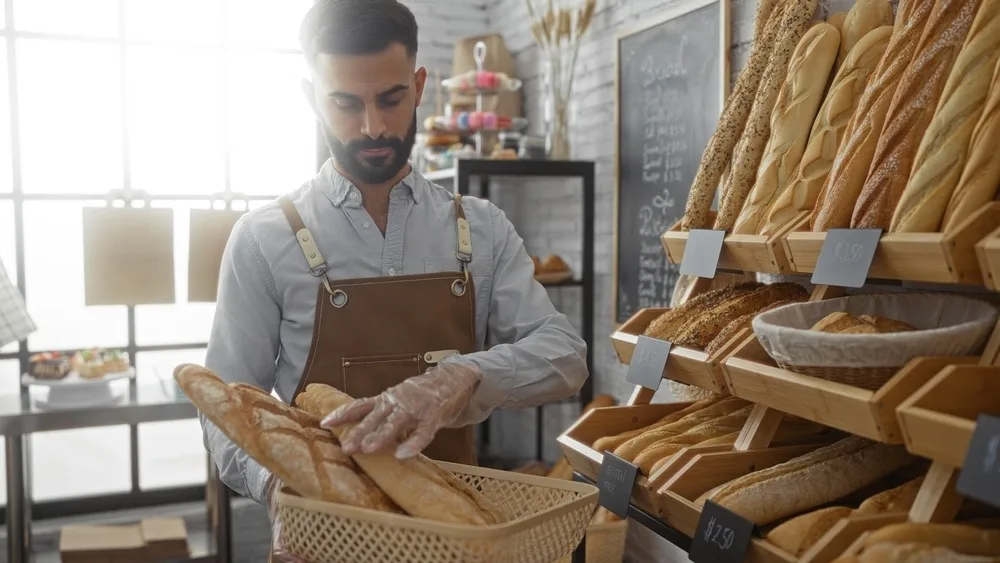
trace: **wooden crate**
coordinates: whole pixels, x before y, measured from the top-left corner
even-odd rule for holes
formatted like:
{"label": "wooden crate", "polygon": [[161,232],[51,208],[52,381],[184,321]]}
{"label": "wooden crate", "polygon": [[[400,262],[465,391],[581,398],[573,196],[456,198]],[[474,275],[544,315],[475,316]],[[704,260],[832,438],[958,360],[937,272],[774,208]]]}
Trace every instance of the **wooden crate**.
{"label": "wooden crate", "polygon": [[1000,416],[1000,367],[973,365],[958,365],[945,368],[899,406],[897,414],[907,449],[913,454],[957,468],[961,468],[974,431],[978,414],[985,413]]}
{"label": "wooden crate", "polygon": [[778,367],[762,348],[755,336],[742,344],[723,364],[723,369],[730,391],[733,395],[751,402],[877,441],[894,444],[903,444],[903,438],[895,412],[898,406],[945,367],[954,364],[975,364],[980,358],[967,357],[918,358],[910,362],[879,390],[871,391],[793,372]]}
{"label": "wooden crate", "polygon": [[[737,343],[741,343],[745,336],[737,335],[732,341],[711,355],[699,350],[677,346],[672,346],[663,377],[719,393],[727,393],[726,381],[722,369],[722,361],[735,347]],[[649,308],[640,310],[614,332],[611,337],[612,343],[620,361],[625,364],[630,363],[638,338],[653,320],[669,309]]]}
{"label": "wooden crate", "polygon": [[[727,235],[724,240],[718,266],[719,269],[786,274],[790,272],[789,262],[785,254],[784,246],[781,241],[786,232],[801,221],[801,217],[807,216],[809,212],[803,212],[776,233],[770,236],[733,234]],[[680,264],[687,244],[689,232],[681,230],[681,222],[677,223],[660,237],[669,261],[674,264]],[[714,223],[715,212],[711,212],[711,219]]]}
{"label": "wooden crate", "polygon": [[[1000,224],[1000,203],[991,203],[981,209],[949,233],[889,233],[882,236],[875,254],[869,274],[869,278],[902,280],[933,283],[949,283],[978,285],[984,282],[975,246]],[[806,274],[814,271],[826,234],[808,231],[808,218],[804,218],[781,240],[792,272]]]}
{"label": "wooden crate", "polygon": [[906,512],[862,516],[849,516],[842,519],[829,530],[822,538],[799,559],[799,563],[831,563],[851,548],[863,536],[886,525],[907,521],[907,512]]}
{"label": "wooden crate", "polygon": [[[674,412],[684,409],[693,403],[687,402],[675,403],[639,405],[600,408],[591,410],[584,415],[557,439],[562,451],[574,470],[595,482],[598,480],[604,453],[593,449],[592,444],[600,438],[647,426]],[[651,490],[646,484],[647,479],[640,475],[636,480],[632,494],[634,504],[652,513],[655,505],[652,499]]]}
{"label": "wooden crate", "polygon": [[976,244],[976,252],[980,267],[983,274],[983,280],[986,287],[992,290],[997,290],[1000,286],[1000,228],[998,228],[980,242]]}

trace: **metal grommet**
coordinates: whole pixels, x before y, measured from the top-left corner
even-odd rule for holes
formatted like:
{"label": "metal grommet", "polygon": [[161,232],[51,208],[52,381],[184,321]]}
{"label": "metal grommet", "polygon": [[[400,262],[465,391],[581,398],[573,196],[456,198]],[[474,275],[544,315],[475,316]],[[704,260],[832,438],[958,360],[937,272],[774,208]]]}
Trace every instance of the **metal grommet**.
{"label": "metal grommet", "polygon": [[425,353],[424,359],[426,362],[430,362],[433,360],[433,356],[431,353],[427,353],[426,355]]}
{"label": "metal grommet", "polygon": [[347,304],[348,298],[347,293],[340,289],[337,289],[332,292],[329,299],[332,305],[337,308],[341,308]]}
{"label": "metal grommet", "polygon": [[455,280],[450,288],[454,296],[460,297],[464,295],[466,291],[466,283],[462,280]]}

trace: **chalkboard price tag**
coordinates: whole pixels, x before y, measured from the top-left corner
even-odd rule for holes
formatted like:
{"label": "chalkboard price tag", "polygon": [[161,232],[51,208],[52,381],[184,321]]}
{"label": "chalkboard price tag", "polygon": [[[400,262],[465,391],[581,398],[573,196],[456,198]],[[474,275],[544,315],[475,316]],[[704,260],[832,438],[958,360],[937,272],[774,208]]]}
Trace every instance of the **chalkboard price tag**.
{"label": "chalkboard price tag", "polygon": [[632,489],[638,473],[638,467],[609,452],[604,452],[598,484],[599,492],[598,504],[624,520],[630,503]]}
{"label": "chalkboard price tag", "polygon": [[957,491],[963,495],[1000,508],[1000,417],[983,414],[978,419],[956,487]]}
{"label": "chalkboard price tag", "polygon": [[656,391],[661,384],[671,348],[670,342],[639,335],[626,375],[626,380],[630,383]]}
{"label": "chalkboard price tag", "polygon": [[865,284],[883,229],[831,229],[827,233],[811,279],[811,284],[855,288],[860,288]]}
{"label": "chalkboard price tag", "polygon": [[695,563],[740,563],[744,561],[752,538],[755,532],[755,525],[750,521],[710,501],[706,501],[698,523],[689,554],[689,560]]}
{"label": "chalkboard price tag", "polygon": [[715,278],[725,235],[725,230],[694,229],[690,230],[679,270],[681,275],[690,275],[703,278]]}

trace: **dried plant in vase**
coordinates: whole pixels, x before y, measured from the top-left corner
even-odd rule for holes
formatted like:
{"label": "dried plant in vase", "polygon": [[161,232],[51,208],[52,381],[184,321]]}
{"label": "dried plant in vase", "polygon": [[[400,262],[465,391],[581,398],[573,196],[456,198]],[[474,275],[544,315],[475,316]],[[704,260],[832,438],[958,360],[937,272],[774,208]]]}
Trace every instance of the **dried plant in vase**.
{"label": "dried plant in vase", "polygon": [[570,159],[569,132],[569,113],[568,108],[573,89],[576,63],[582,38],[590,27],[595,13],[597,0],[586,0],[575,8],[560,6],[559,0],[548,0],[545,13],[536,10],[533,0],[525,0],[531,22],[531,30],[543,54],[545,89],[546,148],[550,159]]}

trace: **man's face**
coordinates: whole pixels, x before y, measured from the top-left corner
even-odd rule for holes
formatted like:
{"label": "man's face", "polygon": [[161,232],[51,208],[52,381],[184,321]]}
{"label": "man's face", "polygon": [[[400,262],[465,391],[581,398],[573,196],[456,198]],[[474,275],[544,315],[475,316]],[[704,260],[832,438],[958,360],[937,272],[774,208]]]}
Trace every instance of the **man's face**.
{"label": "man's face", "polygon": [[318,54],[313,74],[313,92],[317,109],[323,122],[327,140],[335,160],[345,173],[358,182],[366,184],[380,184],[392,180],[404,167],[414,144],[416,132],[416,108],[420,103],[426,79],[425,68],[415,69],[415,63],[402,44],[394,43],[380,53],[354,56]]}

